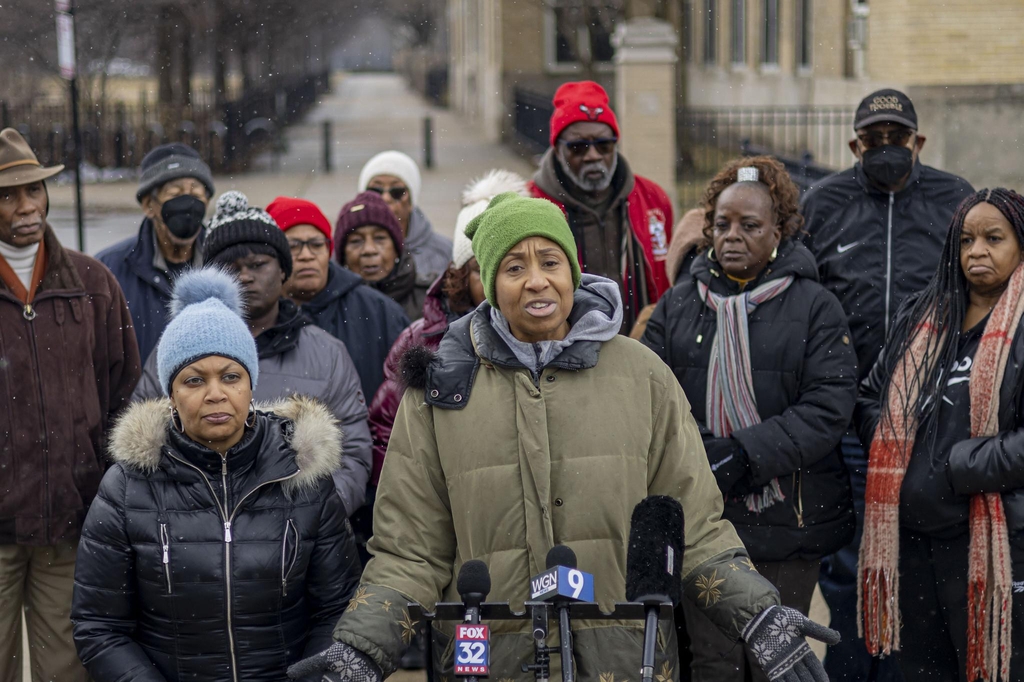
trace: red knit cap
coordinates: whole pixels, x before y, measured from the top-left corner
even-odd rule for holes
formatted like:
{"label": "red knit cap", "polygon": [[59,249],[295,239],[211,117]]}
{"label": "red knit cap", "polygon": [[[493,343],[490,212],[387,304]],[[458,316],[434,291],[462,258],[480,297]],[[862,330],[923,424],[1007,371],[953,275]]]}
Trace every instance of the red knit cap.
{"label": "red knit cap", "polygon": [[591,81],[567,82],[559,87],[553,98],[554,110],[550,123],[550,143],[554,147],[559,136],[564,129],[575,122],[586,121],[603,123],[610,126],[615,136],[618,137],[619,131],[616,117],[610,106],[607,92],[598,83]]}
{"label": "red knit cap", "polygon": [[339,261],[344,263],[344,256],[343,252],[347,236],[352,232],[362,227],[373,225],[386,229],[390,234],[394,242],[397,255],[401,256],[403,248],[403,237],[400,225],[390,209],[378,193],[371,191],[365,191],[356,196],[353,200],[343,206],[340,212],[335,228],[336,256]]}
{"label": "red knit cap", "polygon": [[265,208],[284,233],[296,225],[311,225],[323,233],[327,239],[329,251],[333,250],[332,230],[329,221],[319,208],[313,203],[302,199],[287,197],[277,197]]}

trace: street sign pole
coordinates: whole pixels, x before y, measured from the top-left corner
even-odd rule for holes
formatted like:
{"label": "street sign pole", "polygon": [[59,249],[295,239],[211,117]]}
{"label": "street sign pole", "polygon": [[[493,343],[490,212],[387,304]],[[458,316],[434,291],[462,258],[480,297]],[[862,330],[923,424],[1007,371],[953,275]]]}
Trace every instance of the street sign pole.
{"label": "street sign pole", "polygon": [[85,251],[85,240],[81,174],[82,166],[82,148],[78,104],[77,70],[74,28],[74,15],[75,11],[74,0],[55,0],[58,47],[58,60],[62,77],[69,81],[72,116],[73,157],[72,164],[74,169],[78,247],[79,251]]}

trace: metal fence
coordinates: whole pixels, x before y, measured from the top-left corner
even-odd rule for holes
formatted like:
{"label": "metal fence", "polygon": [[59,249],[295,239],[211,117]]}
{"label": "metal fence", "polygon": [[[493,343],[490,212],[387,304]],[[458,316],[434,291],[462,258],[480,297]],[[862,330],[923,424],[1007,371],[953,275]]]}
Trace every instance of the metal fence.
{"label": "metal fence", "polygon": [[772,107],[768,108],[680,108],[677,113],[678,148],[677,173],[681,206],[692,207],[698,204],[708,181],[728,161],[739,156],[762,154],[772,155],[781,160],[799,186],[804,189],[818,179],[851,163],[851,156],[847,144],[852,135],[853,110],[845,107]]}
{"label": "metal fence", "polygon": [[[135,168],[153,147],[168,142],[183,142],[195,148],[216,172],[245,170],[254,155],[279,142],[281,129],[300,118],[330,86],[329,73],[322,73],[271,86],[254,89],[238,100],[226,103],[220,111],[211,106],[193,105],[192,116],[169,129],[161,125],[158,107],[118,103],[105,106],[85,106],[80,109],[83,153],[83,161],[99,168]],[[35,102],[15,107],[0,99],[0,126],[17,128],[26,138],[44,165],[68,164],[72,158],[72,136],[69,106]]]}
{"label": "metal fence", "polygon": [[550,119],[554,109],[551,96],[518,87],[514,91],[514,120],[515,142],[531,153],[541,154],[549,145],[549,137]]}

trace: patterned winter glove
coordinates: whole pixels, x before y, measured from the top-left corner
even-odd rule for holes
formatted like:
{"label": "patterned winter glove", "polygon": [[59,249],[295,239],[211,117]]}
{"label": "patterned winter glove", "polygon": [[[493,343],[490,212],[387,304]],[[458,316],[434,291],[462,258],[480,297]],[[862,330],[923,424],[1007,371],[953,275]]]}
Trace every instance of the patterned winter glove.
{"label": "patterned winter glove", "polygon": [[839,633],[810,620],[793,608],[781,606],[771,606],[753,618],[743,630],[742,636],[771,682],[830,682],[822,665],[805,640],[806,635],[832,646],[840,642]]}
{"label": "patterned winter glove", "polygon": [[335,642],[327,650],[298,662],[287,669],[288,678],[295,680],[317,673],[323,673],[322,682],[382,682],[383,676],[382,671],[368,656],[348,645],[341,642]]}

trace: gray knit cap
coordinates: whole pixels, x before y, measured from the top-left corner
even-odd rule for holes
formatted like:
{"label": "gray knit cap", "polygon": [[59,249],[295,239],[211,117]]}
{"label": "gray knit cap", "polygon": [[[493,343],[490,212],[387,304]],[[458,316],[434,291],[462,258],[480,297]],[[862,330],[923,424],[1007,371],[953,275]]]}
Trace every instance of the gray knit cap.
{"label": "gray knit cap", "polygon": [[214,185],[211,170],[196,151],[187,145],[179,143],[172,143],[157,146],[143,158],[140,168],[140,181],[136,195],[137,201],[141,203],[143,198],[153,190],[172,180],[187,177],[196,178],[205,186],[210,197],[214,196]]}

